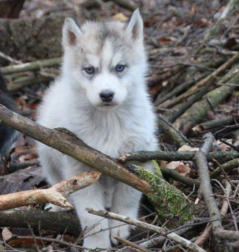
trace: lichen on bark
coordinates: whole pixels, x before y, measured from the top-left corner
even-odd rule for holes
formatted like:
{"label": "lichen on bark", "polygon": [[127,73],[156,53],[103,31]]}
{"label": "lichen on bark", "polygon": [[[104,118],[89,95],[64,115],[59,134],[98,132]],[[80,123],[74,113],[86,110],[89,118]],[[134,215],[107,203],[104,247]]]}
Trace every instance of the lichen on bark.
{"label": "lichen on bark", "polygon": [[174,186],[170,184],[163,178],[155,175],[151,172],[146,170],[139,166],[135,166],[135,170],[141,179],[143,179],[148,182],[154,191],[154,193],[145,194],[154,206],[157,212],[160,216],[169,220],[173,220],[177,219],[178,224],[187,222],[193,219],[194,215],[194,206],[192,202],[188,198],[186,195]]}

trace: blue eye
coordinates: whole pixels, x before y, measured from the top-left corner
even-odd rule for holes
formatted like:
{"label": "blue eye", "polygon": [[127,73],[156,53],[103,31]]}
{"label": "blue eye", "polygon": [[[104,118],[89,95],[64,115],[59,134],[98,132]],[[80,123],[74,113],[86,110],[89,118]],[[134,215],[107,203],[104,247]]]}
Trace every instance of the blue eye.
{"label": "blue eye", "polygon": [[95,68],[92,66],[88,67],[87,67],[83,69],[87,74],[92,75],[95,73]]}
{"label": "blue eye", "polygon": [[119,64],[117,66],[116,64],[115,71],[118,72],[123,72],[125,68],[125,65]]}

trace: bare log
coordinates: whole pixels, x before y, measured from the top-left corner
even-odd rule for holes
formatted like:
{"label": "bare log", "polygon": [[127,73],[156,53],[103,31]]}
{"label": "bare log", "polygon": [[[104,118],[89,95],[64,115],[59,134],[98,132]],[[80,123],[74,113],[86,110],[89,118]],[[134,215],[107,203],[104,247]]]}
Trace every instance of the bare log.
{"label": "bare log", "polygon": [[5,210],[27,205],[31,205],[39,203],[51,203],[63,207],[68,208],[72,208],[72,205],[67,201],[66,197],[70,194],[75,191],[86,187],[90,185],[95,182],[99,178],[100,174],[99,172],[86,172],[63,181],[47,189],[42,189],[22,191],[3,195],[0,195],[0,210]]}
{"label": "bare log", "polygon": [[29,210],[12,210],[0,211],[0,227],[8,227],[6,226],[14,227],[18,227],[27,228],[30,226],[35,230],[39,230],[39,228],[46,230],[54,231],[59,234],[66,233],[72,234],[78,236],[81,230],[77,216],[66,211],[58,212],[50,212],[34,209]]}

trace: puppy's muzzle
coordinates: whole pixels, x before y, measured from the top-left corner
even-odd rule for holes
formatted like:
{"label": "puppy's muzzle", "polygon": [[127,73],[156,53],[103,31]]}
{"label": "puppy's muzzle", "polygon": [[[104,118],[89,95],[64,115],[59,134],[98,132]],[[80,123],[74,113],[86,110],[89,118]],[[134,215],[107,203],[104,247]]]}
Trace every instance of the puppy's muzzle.
{"label": "puppy's muzzle", "polygon": [[110,90],[106,89],[108,90],[105,90],[101,91],[99,95],[103,103],[111,103],[113,99],[114,95],[114,92]]}

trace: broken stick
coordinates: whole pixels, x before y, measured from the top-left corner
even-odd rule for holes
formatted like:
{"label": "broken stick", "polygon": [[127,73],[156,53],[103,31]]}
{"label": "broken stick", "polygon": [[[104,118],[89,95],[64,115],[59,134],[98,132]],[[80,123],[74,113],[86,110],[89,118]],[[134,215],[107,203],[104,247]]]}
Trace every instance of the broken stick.
{"label": "broken stick", "polygon": [[0,196],[0,210],[5,210],[27,205],[30,205],[38,203],[52,203],[52,204],[71,209],[73,206],[69,203],[65,197],[75,191],[83,188],[90,185],[100,178],[100,172],[86,172],[81,174],[80,174],[69,179],[62,181],[51,187],[47,189],[42,189],[22,191],[3,195]]}

